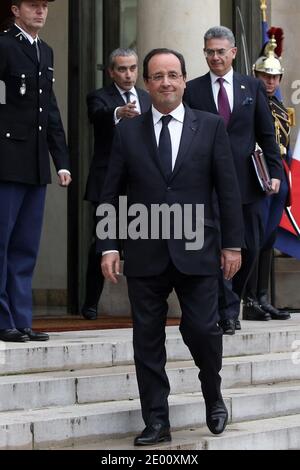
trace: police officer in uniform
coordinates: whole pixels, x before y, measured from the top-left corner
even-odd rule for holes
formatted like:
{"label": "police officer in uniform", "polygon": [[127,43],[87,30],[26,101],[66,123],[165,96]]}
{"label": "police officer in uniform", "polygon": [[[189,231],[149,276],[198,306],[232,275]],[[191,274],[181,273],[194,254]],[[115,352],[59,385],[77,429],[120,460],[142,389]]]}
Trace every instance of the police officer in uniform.
{"label": "police officer in uniform", "polygon": [[[254,73],[256,77],[262,80],[266,88],[270,108],[274,121],[275,126],[276,140],[279,147],[285,174],[281,186],[280,192],[264,199],[263,203],[264,207],[264,220],[265,230],[264,241],[259,258],[254,270],[247,283],[244,299],[243,312],[243,318],[247,320],[286,320],[290,318],[289,312],[281,311],[271,305],[268,297],[270,276],[273,253],[273,247],[276,241],[277,229],[281,219],[284,208],[288,204],[289,196],[289,182],[288,184],[289,162],[288,151],[290,139],[291,125],[291,114],[277,97],[275,92],[278,90],[284,71],[281,62],[275,52],[279,44],[276,43],[274,34],[265,46],[262,54],[254,64]],[[275,32],[274,28],[270,31]]]}
{"label": "police officer in uniform", "polygon": [[44,204],[47,184],[51,182],[49,152],[51,153],[58,175],[60,185],[67,187],[71,181],[68,152],[63,128],[53,89],[53,50],[38,37],[38,33],[45,23],[48,11],[48,0],[11,0],[11,9],[14,19],[12,28],[0,34],[0,80],[5,92],[0,105],[0,279],[0,340],[22,342],[31,340],[44,341],[49,339],[47,334],[32,331],[32,295],[31,290],[32,278],[38,252],[44,208]]}

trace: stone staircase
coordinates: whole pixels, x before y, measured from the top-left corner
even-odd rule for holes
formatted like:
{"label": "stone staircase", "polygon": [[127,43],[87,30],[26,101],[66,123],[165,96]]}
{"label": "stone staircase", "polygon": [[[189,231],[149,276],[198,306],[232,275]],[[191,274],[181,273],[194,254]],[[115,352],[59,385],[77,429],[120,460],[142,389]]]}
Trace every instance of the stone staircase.
{"label": "stone staircase", "polygon": [[[46,343],[0,343],[0,450],[15,449],[132,449],[133,436],[143,429],[134,368],[131,338],[131,330],[106,330],[102,331],[71,332],[51,334],[51,340]],[[230,421],[225,433],[219,437],[212,436],[205,425],[205,408],[197,376],[197,371],[176,327],[167,328],[168,374],[171,386],[170,407],[170,418],[172,426],[173,442],[150,448],[167,450],[236,449],[300,449],[300,314],[295,314],[289,322],[243,322],[242,331],[233,336],[224,336],[223,396],[229,411]]]}

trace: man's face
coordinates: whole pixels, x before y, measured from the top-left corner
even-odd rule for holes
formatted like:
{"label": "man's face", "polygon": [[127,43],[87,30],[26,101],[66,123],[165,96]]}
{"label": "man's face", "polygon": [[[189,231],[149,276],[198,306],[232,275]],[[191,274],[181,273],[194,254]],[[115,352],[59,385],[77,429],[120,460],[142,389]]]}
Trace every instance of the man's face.
{"label": "man's face", "polygon": [[233,61],[235,59],[237,52],[237,48],[232,46],[228,39],[211,39],[206,42],[204,51],[206,55],[206,59],[209,67],[212,72],[216,75],[220,77],[224,76],[231,70]]}
{"label": "man's face", "polygon": [[114,69],[109,69],[109,73],[112,80],[123,90],[128,91],[135,86],[137,80],[138,70],[137,60],[136,56],[132,55],[133,56],[122,57],[124,56],[117,56],[114,60]]}
{"label": "man's face", "polygon": [[159,54],[152,57],[149,62],[148,67],[148,79],[145,79],[145,85],[151,96],[154,107],[163,114],[167,114],[176,108],[181,104],[184,91],[186,87],[186,79],[182,75],[181,63],[177,57],[171,53],[169,54]]}
{"label": "man's face", "polygon": [[272,75],[265,73],[261,72],[257,72],[259,73],[256,73],[257,78],[259,78],[264,83],[266,90],[268,96],[273,96],[275,93],[280,84],[281,79],[281,75]]}
{"label": "man's face", "polygon": [[12,6],[12,11],[15,17],[16,24],[29,33],[37,33],[45,24],[48,12],[48,1],[42,0],[33,0],[31,1],[27,0],[23,0],[19,7],[15,5]]}

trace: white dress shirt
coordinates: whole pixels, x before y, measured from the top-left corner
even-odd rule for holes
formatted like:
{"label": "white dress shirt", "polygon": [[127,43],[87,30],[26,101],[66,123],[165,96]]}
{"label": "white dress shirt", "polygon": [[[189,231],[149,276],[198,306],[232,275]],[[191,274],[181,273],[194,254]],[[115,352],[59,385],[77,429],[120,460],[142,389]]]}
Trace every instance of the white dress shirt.
{"label": "white dress shirt", "polygon": [[28,33],[22,29],[19,25],[15,24],[15,25],[29,41],[31,45],[38,40],[39,40],[39,38],[37,34],[35,38],[34,38]]}
{"label": "white dress shirt", "polygon": [[224,87],[226,90],[231,110],[231,112],[233,111],[234,103],[234,97],[233,78],[233,74],[234,72],[232,68],[227,74],[222,77],[220,77],[216,75],[212,72],[210,72],[212,87],[213,95],[217,110],[218,110],[218,96],[220,88],[220,84],[218,80],[219,78],[223,78],[224,80]]}

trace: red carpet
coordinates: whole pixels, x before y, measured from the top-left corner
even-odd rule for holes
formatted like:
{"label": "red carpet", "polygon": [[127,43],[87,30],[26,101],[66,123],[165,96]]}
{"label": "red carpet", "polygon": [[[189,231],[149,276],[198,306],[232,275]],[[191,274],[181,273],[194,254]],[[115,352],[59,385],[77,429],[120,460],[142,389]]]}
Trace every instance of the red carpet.
{"label": "red carpet", "polygon": [[[87,320],[79,316],[73,316],[54,317],[36,317],[33,321],[33,329],[38,331],[55,332],[89,330],[113,329],[124,328],[132,328],[132,322],[130,317],[121,317],[101,316],[96,320]],[[179,325],[181,319],[177,318],[171,318],[167,320],[167,325],[170,326]]]}

